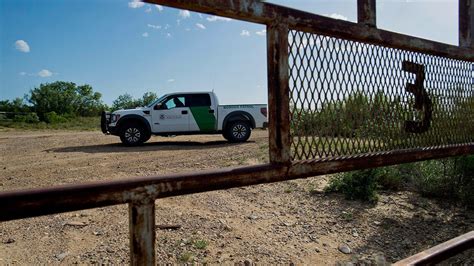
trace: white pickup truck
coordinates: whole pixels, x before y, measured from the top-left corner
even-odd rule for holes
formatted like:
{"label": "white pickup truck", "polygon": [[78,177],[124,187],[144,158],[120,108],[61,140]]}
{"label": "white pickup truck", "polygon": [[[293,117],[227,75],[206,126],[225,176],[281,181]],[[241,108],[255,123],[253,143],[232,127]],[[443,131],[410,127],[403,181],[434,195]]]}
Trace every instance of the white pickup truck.
{"label": "white pickup truck", "polygon": [[166,136],[192,134],[222,134],[229,142],[245,142],[249,137],[253,128],[267,128],[267,106],[263,104],[219,105],[217,98],[213,92],[183,92],[167,94],[145,107],[140,107],[135,109],[119,110],[111,113],[103,112],[101,119],[101,128],[103,133],[120,136],[122,143],[129,146],[139,145],[150,139],[151,135]]}

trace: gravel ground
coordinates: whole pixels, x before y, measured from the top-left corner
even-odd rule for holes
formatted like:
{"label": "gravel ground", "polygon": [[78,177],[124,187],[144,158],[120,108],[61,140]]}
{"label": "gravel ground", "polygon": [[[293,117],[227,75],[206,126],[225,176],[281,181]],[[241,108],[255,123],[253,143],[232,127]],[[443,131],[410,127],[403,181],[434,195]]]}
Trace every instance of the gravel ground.
{"label": "gravel ground", "polygon": [[[240,264],[330,264],[354,262],[379,265],[393,262],[474,229],[474,212],[446,203],[425,199],[412,192],[383,192],[377,205],[345,200],[339,195],[321,193],[329,177],[323,176],[299,180],[156,200],[156,223],[160,225],[180,225],[178,230],[156,230],[156,250],[158,262],[182,263],[186,262]],[[123,178],[213,169],[224,167],[259,164],[268,161],[267,131],[254,131],[249,142],[242,144],[227,144],[220,135],[184,136],[171,138],[153,137],[146,145],[139,147],[122,147],[116,137],[103,135],[98,132],[36,131],[15,131],[0,131],[0,191]],[[124,264],[129,262],[128,211],[126,204],[109,207],[0,223],[0,264],[85,264],[102,263]],[[454,261],[474,265],[471,253],[457,257]]]}

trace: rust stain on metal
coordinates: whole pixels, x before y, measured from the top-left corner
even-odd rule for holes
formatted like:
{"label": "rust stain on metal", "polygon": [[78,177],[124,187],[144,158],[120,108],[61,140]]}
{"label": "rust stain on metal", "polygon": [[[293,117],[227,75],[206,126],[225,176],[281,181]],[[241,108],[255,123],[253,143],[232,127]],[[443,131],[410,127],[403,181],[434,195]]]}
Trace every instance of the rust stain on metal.
{"label": "rust stain on metal", "polygon": [[459,12],[459,44],[461,47],[465,47],[469,48],[474,49],[474,0],[459,0],[459,6],[458,4]]}
{"label": "rust stain on metal", "polygon": [[269,143],[270,161],[273,163],[290,163],[290,138],[289,107],[289,89],[288,81],[289,77],[288,52],[288,29],[286,25],[282,24],[276,24],[267,27],[267,43],[268,83],[269,115],[270,119],[269,128]]}
{"label": "rust stain on metal", "polygon": [[357,1],[357,5],[358,23],[360,23],[366,25],[370,27],[376,27],[376,0],[359,0]]}
{"label": "rust stain on metal", "polygon": [[131,265],[155,265],[155,207],[154,200],[147,203],[130,203],[129,206],[130,249],[131,255]]}

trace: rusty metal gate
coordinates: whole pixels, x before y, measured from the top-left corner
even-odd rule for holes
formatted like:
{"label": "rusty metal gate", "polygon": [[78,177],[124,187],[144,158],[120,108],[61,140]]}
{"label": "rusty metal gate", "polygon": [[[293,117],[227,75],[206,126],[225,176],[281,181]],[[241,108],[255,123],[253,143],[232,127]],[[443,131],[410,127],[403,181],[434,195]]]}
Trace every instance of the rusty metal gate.
{"label": "rusty metal gate", "polygon": [[[136,178],[96,183],[0,193],[0,221],[128,203],[129,207],[131,264],[155,264],[155,199],[186,194],[301,178],[317,175],[474,153],[474,0],[459,0],[459,47],[378,29],[376,25],[375,0],[358,0],[358,23],[337,20],[289,8],[254,0],[146,0],[146,2],[222,16],[267,25],[268,98],[269,114],[269,164],[189,174]],[[456,240],[456,251],[474,246],[472,233]],[[441,258],[455,249],[444,246],[428,253],[428,258]],[[415,257],[410,263],[423,262]]]}

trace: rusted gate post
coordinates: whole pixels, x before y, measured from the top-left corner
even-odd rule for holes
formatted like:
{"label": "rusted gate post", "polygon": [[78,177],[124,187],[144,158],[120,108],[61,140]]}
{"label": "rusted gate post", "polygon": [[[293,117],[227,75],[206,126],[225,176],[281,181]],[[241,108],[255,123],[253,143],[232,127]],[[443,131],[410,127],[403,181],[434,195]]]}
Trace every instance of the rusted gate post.
{"label": "rusted gate post", "polygon": [[474,43],[473,39],[474,37],[474,0],[459,0],[459,44],[461,47],[474,48]]}
{"label": "rusted gate post", "polygon": [[139,202],[135,202],[129,203],[130,251],[131,258],[130,265],[155,265],[155,205],[154,200],[145,203]]}
{"label": "rusted gate post", "polygon": [[357,5],[358,23],[367,25],[368,26],[372,27],[376,27],[376,0],[357,0]]}
{"label": "rusted gate post", "polygon": [[288,61],[289,56],[288,47],[288,25],[277,21],[267,27],[267,51],[268,85],[269,132],[269,144],[270,162],[286,164],[290,163],[290,148],[289,89],[289,65]]}

